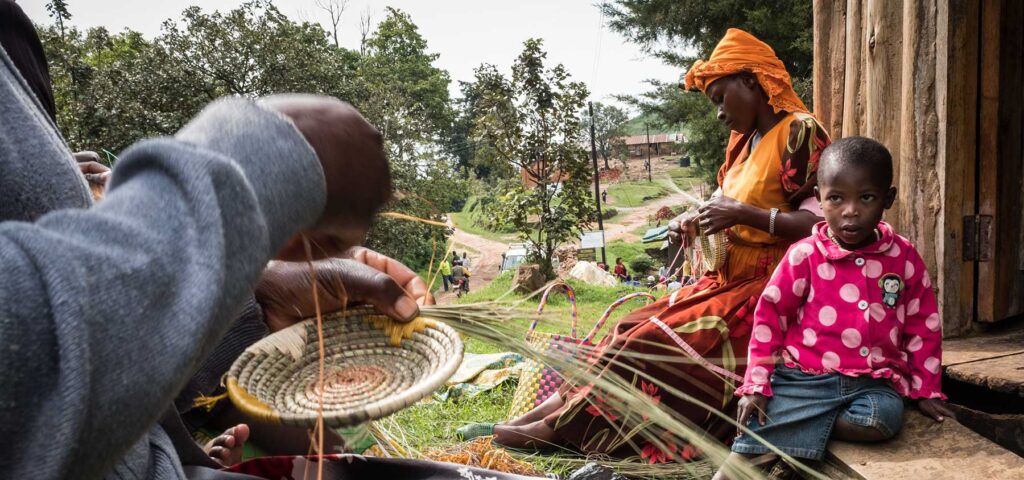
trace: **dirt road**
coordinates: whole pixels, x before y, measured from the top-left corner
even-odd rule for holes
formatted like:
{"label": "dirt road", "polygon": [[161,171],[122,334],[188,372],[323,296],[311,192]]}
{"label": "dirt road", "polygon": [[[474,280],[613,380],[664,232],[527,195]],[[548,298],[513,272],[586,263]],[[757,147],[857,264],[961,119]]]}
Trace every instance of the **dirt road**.
{"label": "dirt road", "polygon": [[687,204],[694,196],[677,192],[658,199],[650,203],[637,207],[616,207],[619,211],[628,212],[617,224],[604,223],[606,243],[616,240],[622,240],[626,242],[634,242],[642,239],[630,232],[648,223],[648,217],[652,216],[661,208],[665,206],[674,207]]}
{"label": "dirt road", "polygon": [[[507,244],[487,239],[483,237],[456,229],[451,238],[454,245],[453,250],[458,253],[461,259],[462,253],[469,249],[470,269],[472,276],[470,282],[470,290],[482,288],[491,283],[499,272],[502,253],[507,249]],[[454,302],[457,297],[454,292],[445,293],[440,285],[435,292],[435,299],[438,304],[449,304]]]}

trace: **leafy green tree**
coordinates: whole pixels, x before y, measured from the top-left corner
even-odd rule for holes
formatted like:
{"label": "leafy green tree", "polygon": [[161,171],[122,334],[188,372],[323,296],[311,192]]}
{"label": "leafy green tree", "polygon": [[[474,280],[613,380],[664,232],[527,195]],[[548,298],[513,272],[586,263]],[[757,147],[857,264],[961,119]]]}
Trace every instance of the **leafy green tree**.
{"label": "leafy green tree", "polygon": [[[708,58],[728,28],[740,28],[751,33],[772,47],[786,66],[794,82],[795,89],[807,105],[811,107],[813,47],[813,14],[811,0],[723,0],[712,2],[697,0],[613,0],[602,3],[600,7],[611,28],[671,65],[679,66],[682,74],[697,58]],[[644,112],[658,114],[665,124],[685,124],[689,134],[686,149],[702,175],[709,183],[713,183],[717,171],[724,159],[724,149],[728,139],[728,131],[715,117],[716,113],[711,104],[700,93],[683,93],[675,83],[653,82],[654,90],[631,101]]]}
{"label": "leafy green tree", "polygon": [[512,67],[512,76],[507,78],[491,65],[483,65],[476,70],[476,87],[480,95],[475,134],[492,147],[496,157],[521,172],[522,178],[504,180],[490,209],[493,214],[491,228],[512,227],[531,248],[533,256],[547,276],[553,275],[552,256],[555,249],[587,226],[594,213],[588,190],[592,181],[577,115],[588,93],[583,83],[572,81],[562,64],[549,68],[544,65],[546,57],[541,40],[529,39]]}
{"label": "leafy green tree", "polygon": [[[65,2],[54,2],[55,25],[38,27],[51,66],[59,123],[72,148],[119,151],[142,137],[174,133],[210,101],[225,95],[257,96],[298,91],[332,95],[351,102],[383,132],[399,197],[389,209],[437,221],[447,211],[460,207],[466,196],[463,179],[453,173],[454,159],[444,148],[451,133],[453,111],[448,94],[448,73],[432,65],[438,56],[426,52],[427,45],[408,15],[393,9],[366,41],[365,54],[335,46],[331,36],[318,24],[292,21],[267,0],[253,0],[227,12],[209,12],[193,6],[183,11],[180,18],[164,22],[161,34],[150,41],[130,29],[114,35],[99,27],[83,32],[69,25]],[[415,223],[383,220],[372,230],[367,244],[418,269],[427,265],[435,243],[443,250],[448,231]]]}
{"label": "leafy green tree", "polygon": [[[596,102],[593,105],[593,120],[595,131],[595,140],[596,150],[603,160],[605,168],[609,168],[609,159],[614,157],[615,153],[620,152],[625,146],[625,126],[629,119],[627,112],[615,106]],[[589,109],[584,109],[580,120],[584,138],[589,139],[591,121]]]}
{"label": "leafy green tree", "polygon": [[[450,77],[446,71],[435,66],[438,55],[428,52],[428,45],[409,15],[397,9],[388,8],[386,16],[366,38],[356,72],[359,95],[353,102],[382,133],[392,169],[393,180],[400,199],[390,206],[393,210],[431,220],[443,220],[445,212],[458,210],[466,199],[467,191],[463,178],[455,174],[456,162],[448,149],[454,118],[448,88]],[[396,257],[415,269],[425,268],[435,247],[443,252],[448,231],[440,231],[437,227],[386,219],[381,219],[371,232],[369,244],[383,253]]]}

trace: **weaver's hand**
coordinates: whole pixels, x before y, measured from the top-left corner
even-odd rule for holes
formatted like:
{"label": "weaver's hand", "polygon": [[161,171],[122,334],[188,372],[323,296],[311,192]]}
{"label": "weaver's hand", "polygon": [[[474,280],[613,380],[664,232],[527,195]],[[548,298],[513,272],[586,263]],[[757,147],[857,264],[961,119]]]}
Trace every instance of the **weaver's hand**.
{"label": "weaver's hand", "polygon": [[[409,321],[419,314],[418,305],[432,304],[433,300],[424,281],[411,270],[396,260],[364,248],[356,248],[346,252],[350,258],[332,258],[314,261],[321,312],[327,313],[339,310],[348,305],[369,303],[393,319],[400,321]],[[272,332],[289,326],[305,318],[314,316],[316,311],[312,296],[312,286],[308,262],[270,262],[256,286],[256,298],[263,308],[266,323]]]}
{"label": "weaver's hand", "polygon": [[919,400],[918,405],[919,409],[926,415],[932,418],[938,422],[942,422],[946,416],[955,418],[955,415],[941,399],[932,399],[923,399]]}
{"label": "weaver's hand", "polygon": [[698,208],[698,214],[697,219],[701,229],[706,235],[710,235],[739,224],[744,224],[748,210],[747,205],[732,198],[721,195],[722,196],[713,197],[707,202]]}
{"label": "weaver's hand", "polygon": [[[272,95],[261,100],[261,105],[289,117],[317,154],[326,180],[327,200],[325,208],[318,222],[304,233],[314,245],[311,251],[314,258],[324,258],[338,255],[351,247],[361,243],[376,212],[391,196],[391,184],[389,168],[383,149],[382,136],[352,106],[332,97],[303,94]],[[297,235],[287,242],[276,257],[283,260],[306,260],[302,239]]]}
{"label": "weaver's hand", "polygon": [[697,215],[689,212],[686,212],[672,219],[668,224],[667,236],[669,243],[674,244],[688,245],[690,239],[695,233],[695,228],[697,219]]}
{"label": "weaver's hand", "polygon": [[755,393],[743,396],[738,403],[736,422],[744,426],[748,418],[752,415],[756,413],[758,417],[758,421],[760,425],[764,425],[766,420],[765,409],[770,397]]}
{"label": "weaver's hand", "polygon": [[79,166],[81,172],[88,182],[105,187],[109,178],[111,173],[111,169],[101,163],[99,155],[95,152],[89,151],[75,152],[73,155]]}

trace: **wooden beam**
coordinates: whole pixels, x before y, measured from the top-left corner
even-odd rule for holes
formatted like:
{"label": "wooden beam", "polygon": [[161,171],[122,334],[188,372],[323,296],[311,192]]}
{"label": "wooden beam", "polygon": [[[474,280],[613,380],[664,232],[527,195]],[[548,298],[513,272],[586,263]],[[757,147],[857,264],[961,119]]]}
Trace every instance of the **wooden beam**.
{"label": "wooden beam", "polygon": [[974,214],[975,205],[976,150],[980,20],[979,4],[973,0],[938,1],[936,45],[936,95],[938,126],[938,142],[936,166],[939,175],[941,207],[938,226],[941,230],[936,236],[937,269],[933,272],[943,321],[944,334],[948,336],[960,335],[970,330],[974,315],[974,264],[963,260],[963,216]]}
{"label": "wooden beam", "polygon": [[831,135],[838,139],[842,132],[846,68],[846,0],[814,0],[814,114]]}
{"label": "wooden beam", "polygon": [[862,50],[865,44],[863,29],[862,3],[858,0],[848,0],[845,33],[845,68],[842,131],[830,132],[838,138],[857,135],[861,133],[860,125],[863,117],[862,100],[863,92],[864,72],[860,67],[862,63]]}
{"label": "wooden beam", "polygon": [[[1000,86],[1000,17],[1001,0],[982,0],[981,5],[981,14],[980,77],[981,81],[980,86],[978,145],[978,214],[996,217],[998,189],[998,166],[999,144],[998,132],[999,122],[998,118]],[[977,320],[984,322],[994,321],[994,304],[997,295],[995,281],[997,265],[990,261],[978,262]]]}
{"label": "wooden beam", "polygon": [[914,243],[924,260],[929,272],[937,272],[936,246],[937,222],[942,207],[939,176],[936,167],[938,127],[935,90],[936,82],[936,1],[906,1],[903,5],[900,126],[899,131],[900,152],[898,182],[899,200],[895,206],[901,220],[900,232]]}
{"label": "wooden beam", "polygon": [[[860,134],[876,139],[889,149],[894,160],[894,181],[898,186],[903,160],[901,156],[899,111],[902,91],[901,61],[903,56],[902,9],[901,3],[881,0],[872,0],[867,3],[865,35],[866,41],[862,55],[867,61],[866,73],[866,94],[864,103],[866,114],[866,128]],[[900,208],[888,211],[885,218],[896,227],[896,231],[903,231]]]}

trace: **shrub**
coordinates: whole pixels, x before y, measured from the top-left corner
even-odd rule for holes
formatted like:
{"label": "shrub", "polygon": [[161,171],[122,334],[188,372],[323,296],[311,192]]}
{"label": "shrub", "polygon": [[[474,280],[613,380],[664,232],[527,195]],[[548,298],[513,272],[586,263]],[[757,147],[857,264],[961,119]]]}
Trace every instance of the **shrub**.
{"label": "shrub", "polygon": [[612,218],[616,216],[618,213],[617,209],[613,208],[606,208],[602,210],[602,218],[603,220],[607,220]]}
{"label": "shrub", "polygon": [[648,254],[641,254],[636,256],[629,262],[629,266],[636,276],[646,274],[654,268],[655,262]]}

